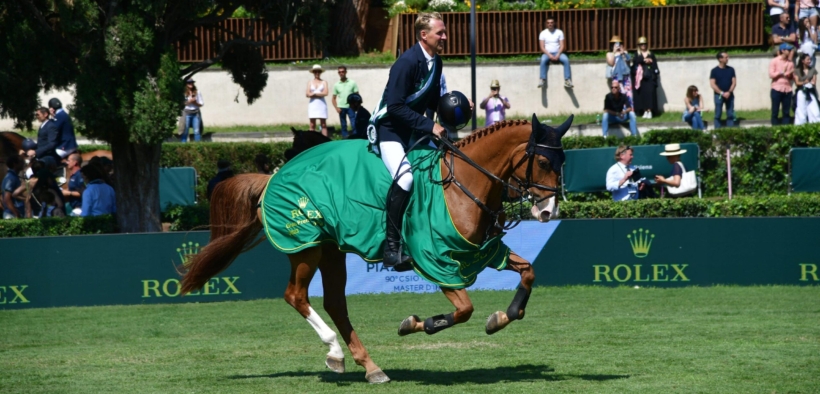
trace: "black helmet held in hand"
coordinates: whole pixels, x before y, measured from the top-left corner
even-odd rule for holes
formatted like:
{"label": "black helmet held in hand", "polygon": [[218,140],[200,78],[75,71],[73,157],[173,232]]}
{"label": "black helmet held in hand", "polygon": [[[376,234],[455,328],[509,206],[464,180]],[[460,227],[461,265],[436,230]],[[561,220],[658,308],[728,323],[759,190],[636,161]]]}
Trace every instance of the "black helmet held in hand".
{"label": "black helmet held in hand", "polygon": [[364,101],[359,93],[352,93],[347,97],[347,101],[348,103],[352,103],[354,102],[360,104]]}
{"label": "black helmet held in hand", "polygon": [[465,127],[472,117],[472,110],[469,101],[463,93],[456,91],[452,91],[440,97],[438,104],[438,117],[441,124],[455,130]]}

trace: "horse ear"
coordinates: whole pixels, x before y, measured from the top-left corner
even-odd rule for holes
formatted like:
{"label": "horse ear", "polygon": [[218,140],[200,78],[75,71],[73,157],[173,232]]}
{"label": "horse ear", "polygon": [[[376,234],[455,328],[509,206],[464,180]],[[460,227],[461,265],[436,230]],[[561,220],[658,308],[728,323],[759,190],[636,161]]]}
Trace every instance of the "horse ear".
{"label": "horse ear", "polygon": [[540,123],[538,119],[536,114],[534,112],[532,116],[532,122],[530,122],[534,125],[536,125]]}
{"label": "horse ear", "polygon": [[570,115],[568,119],[562,124],[555,129],[558,134],[562,137],[564,136],[571,126],[574,119],[574,115]]}

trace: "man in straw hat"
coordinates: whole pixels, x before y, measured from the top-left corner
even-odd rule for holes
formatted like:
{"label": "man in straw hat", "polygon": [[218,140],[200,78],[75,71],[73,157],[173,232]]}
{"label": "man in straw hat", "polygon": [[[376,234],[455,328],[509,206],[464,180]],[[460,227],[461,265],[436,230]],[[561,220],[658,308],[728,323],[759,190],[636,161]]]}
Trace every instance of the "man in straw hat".
{"label": "man in straw hat", "polygon": [[491,91],[489,96],[488,96],[481,102],[479,106],[481,109],[485,109],[486,113],[485,118],[485,127],[489,126],[497,122],[505,120],[505,111],[510,108],[510,104],[508,98],[500,95],[500,85],[498,80],[492,80],[490,87]]}
{"label": "man in straw hat", "polygon": [[436,110],[441,93],[441,77],[443,64],[439,55],[442,51],[448,37],[447,31],[441,15],[436,12],[419,14],[415,22],[415,35],[418,43],[403,53],[390,69],[387,85],[368,126],[368,138],[386,166],[394,181],[389,190],[386,207],[387,213],[386,238],[383,264],[387,267],[393,267],[400,263],[408,263],[410,258],[401,252],[401,231],[404,214],[408,203],[413,182],[410,162],[406,158],[405,153],[410,145],[411,134],[415,131],[433,134],[438,137],[446,134],[446,129],[424,115],[427,109]]}

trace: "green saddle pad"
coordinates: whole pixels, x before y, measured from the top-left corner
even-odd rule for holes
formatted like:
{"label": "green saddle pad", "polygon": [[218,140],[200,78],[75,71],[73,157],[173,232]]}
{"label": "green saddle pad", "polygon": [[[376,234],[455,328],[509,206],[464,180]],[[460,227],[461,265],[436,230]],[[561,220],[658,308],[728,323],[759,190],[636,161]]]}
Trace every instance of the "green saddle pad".
{"label": "green saddle pad", "polygon": [[[304,152],[286,164],[270,180],[263,195],[262,214],[266,235],[276,249],[289,254],[326,242],[335,242],[341,251],[355,253],[370,262],[382,260],[386,218],[385,201],[392,179],[380,158],[370,150],[368,141],[363,140],[348,140],[325,143]],[[442,287],[455,289],[466,288],[474,283],[479,272],[489,266],[500,270],[505,267],[510,250],[501,240],[502,234],[481,245],[473,244],[459,234],[451,218],[444,196],[443,187],[432,182],[440,180],[440,152],[426,146],[411,151],[407,157],[413,165],[414,188],[405,216],[402,232],[406,251],[414,258],[413,269],[425,280]]]}

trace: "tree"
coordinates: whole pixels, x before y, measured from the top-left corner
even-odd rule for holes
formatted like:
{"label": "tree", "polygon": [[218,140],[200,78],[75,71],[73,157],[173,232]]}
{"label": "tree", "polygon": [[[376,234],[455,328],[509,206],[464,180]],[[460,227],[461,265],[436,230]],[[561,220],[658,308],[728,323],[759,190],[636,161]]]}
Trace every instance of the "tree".
{"label": "tree", "polygon": [[332,39],[329,45],[330,52],[334,55],[354,56],[366,52],[365,42],[367,19],[371,0],[337,0],[334,5],[333,10],[333,22],[331,25],[331,35]]}
{"label": "tree", "polygon": [[[41,90],[74,88],[75,103],[70,112],[77,128],[84,136],[109,142],[115,159],[118,221],[122,232],[151,232],[160,230],[158,187],[160,150],[162,142],[174,133],[182,104],[183,80],[219,62],[242,88],[249,104],[259,98],[267,82],[267,73],[258,47],[275,44],[292,28],[319,41],[326,39],[327,23],[327,3],[321,0],[1,0],[0,6],[0,117],[12,117],[17,126],[31,128],[35,108],[39,106],[38,95]],[[257,17],[248,21],[251,25],[265,21],[267,29],[262,42],[226,30],[226,39],[218,43],[219,52],[211,59],[182,68],[176,59],[175,43],[193,39],[193,29],[202,26],[215,26],[232,15],[241,6]]]}

